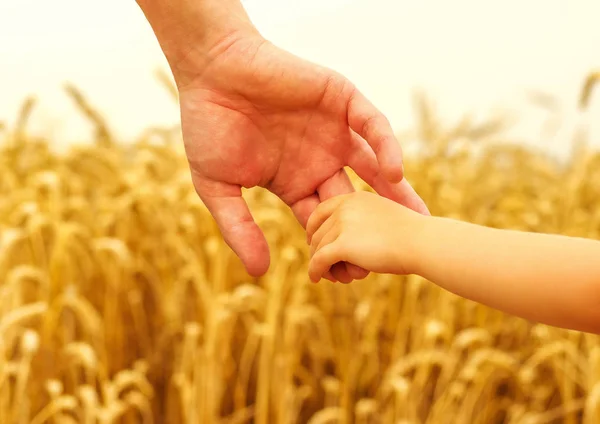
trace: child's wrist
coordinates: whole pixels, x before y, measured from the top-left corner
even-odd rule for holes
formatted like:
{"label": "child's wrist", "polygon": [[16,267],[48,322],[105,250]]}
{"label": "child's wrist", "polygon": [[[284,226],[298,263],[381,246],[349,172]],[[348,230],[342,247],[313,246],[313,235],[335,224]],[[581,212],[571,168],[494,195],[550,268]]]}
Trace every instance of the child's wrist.
{"label": "child's wrist", "polygon": [[434,242],[435,232],[434,228],[438,220],[436,217],[420,215],[415,215],[415,219],[411,221],[408,237],[405,238],[404,242],[409,244],[403,249],[405,256],[404,261],[407,265],[405,270],[407,274],[413,274],[423,276],[426,267],[428,254],[431,250],[431,246]]}

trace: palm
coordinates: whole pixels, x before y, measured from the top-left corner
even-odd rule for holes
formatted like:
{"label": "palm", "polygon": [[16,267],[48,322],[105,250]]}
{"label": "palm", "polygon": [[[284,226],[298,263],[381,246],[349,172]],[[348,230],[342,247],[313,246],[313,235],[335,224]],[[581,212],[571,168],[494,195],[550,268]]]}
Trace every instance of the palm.
{"label": "palm", "polygon": [[[241,187],[261,186],[270,190],[290,206],[303,227],[314,209],[321,201],[332,196],[352,192],[353,188],[342,167],[349,165],[381,194],[422,212],[426,212],[426,207],[406,182],[391,184],[379,171],[383,168],[393,181],[401,179],[401,153],[387,122],[350,83],[340,75],[297,58],[279,49],[258,37],[240,40],[230,45],[204,68],[203,72],[180,89],[182,121],[185,144],[196,190],[217,221],[226,241],[240,257],[252,275],[261,275],[269,266],[268,247],[261,232],[254,222],[241,196]],[[338,265],[333,271],[336,278],[342,281],[364,277],[365,273]],[[385,160],[381,167],[376,158]]]}

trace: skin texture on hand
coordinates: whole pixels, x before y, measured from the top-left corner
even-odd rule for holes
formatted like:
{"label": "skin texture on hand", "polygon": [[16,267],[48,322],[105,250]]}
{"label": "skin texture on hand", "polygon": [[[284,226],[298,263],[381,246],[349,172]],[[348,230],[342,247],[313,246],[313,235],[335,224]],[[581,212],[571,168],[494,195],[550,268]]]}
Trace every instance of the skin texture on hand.
{"label": "skin texture on hand", "polygon": [[392,201],[368,192],[360,192],[336,197],[320,204],[308,221],[307,228],[311,251],[311,260],[309,266],[309,276],[313,282],[318,282],[336,262],[344,261],[374,272],[404,275],[413,273],[416,260],[416,251],[414,244],[418,237],[419,232],[427,218]]}
{"label": "skin texture on hand", "polygon": [[[428,213],[425,205],[403,177],[401,149],[386,118],[346,79],[337,73],[302,60],[276,47],[259,36],[245,36],[228,40],[218,48],[218,53],[193,79],[187,74],[188,83],[180,86],[181,117],[186,150],[196,190],[217,221],[225,240],[242,260],[251,275],[262,275],[269,268],[269,251],[262,232],[255,223],[241,195],[241,187],[263,186],[278,196],[290,207],[301,224],[305,226],[310,215],[320,202],[337,195],[351,193],[354,189],[343,167],[349,166],[379,193],[422,213]],[[335,279],[346,282],[366,277],[366,271],[336,265],[333,270]]]}

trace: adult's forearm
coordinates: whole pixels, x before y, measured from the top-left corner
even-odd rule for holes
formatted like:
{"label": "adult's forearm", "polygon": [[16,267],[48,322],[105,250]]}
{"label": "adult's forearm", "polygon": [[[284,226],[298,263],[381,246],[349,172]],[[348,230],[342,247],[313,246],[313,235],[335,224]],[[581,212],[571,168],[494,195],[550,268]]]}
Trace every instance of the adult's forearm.
{"label": "adult's forearm", "polygon": [[419,248],[420,257],[417,266],[417,273],[444,288],[461,296],[503,311],[535,321],[555,326],[593,332],[600,332],[600,242],[585,239],[493,229],[443,218],[433,218],[423,232],[422,243]]}
{"label": "adult's forearm", "polygon": [[138,4],[147,18],[172,69],[176,71],[186,72],[186,67],[201,66],[203,60],[210,55],[212,50],[221,44],[226,44],[228,39],[243,33],[257,33],[239,0],[137,0]]}

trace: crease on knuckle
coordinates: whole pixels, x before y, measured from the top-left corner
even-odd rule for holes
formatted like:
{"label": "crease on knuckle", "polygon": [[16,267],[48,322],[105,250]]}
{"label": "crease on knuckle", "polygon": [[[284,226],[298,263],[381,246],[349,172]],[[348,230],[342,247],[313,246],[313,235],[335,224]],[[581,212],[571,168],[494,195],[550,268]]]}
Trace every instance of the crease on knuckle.
{"label": "crease on knuckle", "polygon": [[226,226],[226,230],[231,233],[234,234],[241,231],[248,230],[254,230],[255,226],[255,220],[250,216],[241,216],[233,224]]}
{"label": "crease on knuckle", "polygon": [[375,135],[375,130],[376,130],[379,119],[377,116],[369,116],[365,118],[361,129],[361,133],[368,137],[374,137]]}

